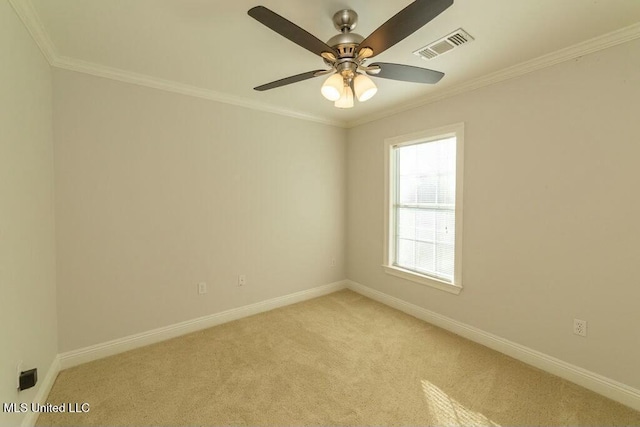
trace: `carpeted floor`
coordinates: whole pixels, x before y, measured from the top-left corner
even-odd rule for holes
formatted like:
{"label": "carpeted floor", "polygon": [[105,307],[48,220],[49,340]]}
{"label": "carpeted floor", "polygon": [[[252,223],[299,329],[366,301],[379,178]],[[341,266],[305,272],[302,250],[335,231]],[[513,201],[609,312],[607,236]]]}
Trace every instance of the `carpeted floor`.
{"label": "carpeted floor", "polygon": [[59,374],[48,400],[51,404],[89,402],[89,413],[41,413],[37,425],[169,426],[190,425],[498,425],[640,425],[640,413],[575,385],[352,292],[345,290],[326,296],[268,312],[66,370]]}

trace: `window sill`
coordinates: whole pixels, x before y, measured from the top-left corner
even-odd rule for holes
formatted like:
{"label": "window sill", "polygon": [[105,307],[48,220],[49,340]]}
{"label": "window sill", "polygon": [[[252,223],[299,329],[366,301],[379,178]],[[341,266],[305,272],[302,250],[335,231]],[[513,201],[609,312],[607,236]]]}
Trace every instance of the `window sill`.
{"label": "window sill", "polygon": [[412,281],[419,284],[427,286],[457,295],[461,292],[462,286],[449,283],[414,272],[393,266],[383,265],[384,271],[388,274],[408,280]]}

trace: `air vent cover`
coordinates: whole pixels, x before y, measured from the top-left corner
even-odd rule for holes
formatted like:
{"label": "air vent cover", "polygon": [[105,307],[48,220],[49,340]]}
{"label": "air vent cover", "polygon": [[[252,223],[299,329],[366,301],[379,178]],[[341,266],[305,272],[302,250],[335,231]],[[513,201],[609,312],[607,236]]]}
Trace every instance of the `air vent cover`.
{"label": "air vent cover", "polygon": [[474,40],[474,38],[461,28],[452,33],[425,46],[413,52],[416,55],[428,60],[434,58],[450,51],[457,47],[470,42]]}

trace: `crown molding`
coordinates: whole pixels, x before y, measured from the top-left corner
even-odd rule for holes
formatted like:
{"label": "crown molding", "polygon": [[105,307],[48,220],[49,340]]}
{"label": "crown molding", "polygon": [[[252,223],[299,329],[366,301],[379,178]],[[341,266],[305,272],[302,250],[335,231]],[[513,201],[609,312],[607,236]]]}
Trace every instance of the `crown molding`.
{"label": "crown molding", "polygon": [[32,5],[30,0],[8,0],[18,15],[51,66],[142,86],[242,107],[343,128],[352,128],[448,98],[520,76],[636,39],[640,37],[640,23],[635,24],[594,38],[577,44],[460,84],[397,107],[370,114],[363,118],[350,121],[333,120],[239,97],[174,81],[162,79],[151,76],[114,68],[58,55],[55,47]]}
{"label": "crown molding", "polygon": [[37,13],[29,0],[7,0],[21,20],[46,59],[50,65],[54,65],[57,55],[55,47],[43,25]]}
{"label": "crown molding", "polygon": [[29,32],[49,64],[54,67],[137,85],[204,99],[251,109],[333,126],[346,128],[346,121],[333,120],[256,101],[195,86],[111,67],[59,55],[30,0],[8,0],[11,5]]}
{"label": "crown molding", "polygon": [[53,67],[59,68],[136,85],[143,86],[180,94],[256,110],[338,127],[346,128],[346,122],[332,120],[322,117],[291,110],[239,97],[170,80],[163,79],[84,61],[73,58],[59,56],[54,59]]}
{"label": "crown molding", "polygon": [[640,22],[632,25],[591,39],[563,49],[533,59],[466,82],[427,96],[417,101],[405,104],[396,108],[387,109],[378,113],[371,114],[364,118],[347,122],[347,128],[351,128],[410,110],[448,98],[520,76],[605,49],[640,38]]}

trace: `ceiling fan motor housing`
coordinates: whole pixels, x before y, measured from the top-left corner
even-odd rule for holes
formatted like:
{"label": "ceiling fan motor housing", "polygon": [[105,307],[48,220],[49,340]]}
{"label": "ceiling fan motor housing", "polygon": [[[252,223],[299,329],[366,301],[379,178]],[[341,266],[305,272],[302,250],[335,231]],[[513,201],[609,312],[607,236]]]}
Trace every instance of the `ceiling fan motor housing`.
{"label": "ceiling fan motor housing", "polygon": [[354,33],[349,32],[345,33],[338,34],[327,41],[327,45],[331,46],[337,53],[339,58],[352,58],[356,56],[357,52],[357,48],[364,39],[361,35]]}

